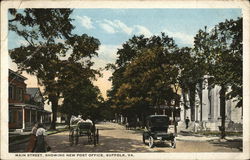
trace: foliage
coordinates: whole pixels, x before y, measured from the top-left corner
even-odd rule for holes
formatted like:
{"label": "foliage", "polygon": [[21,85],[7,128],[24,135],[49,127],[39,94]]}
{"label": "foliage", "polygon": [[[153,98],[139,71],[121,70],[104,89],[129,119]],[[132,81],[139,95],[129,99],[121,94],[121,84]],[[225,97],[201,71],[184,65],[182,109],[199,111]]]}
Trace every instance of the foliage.
{"label": "foliage", "polygon": [[235,107],[242,107],[242,87],[243,89],[242,80],[242,69],[243,61],[242,56],[243,52],[242,47],[242,18],[238,18],[237,20],[227,20],[218,24],[208,33],[205,31],[200,30],[195,39],[195,47],[194,49],[199,60],[203,62],[207,75],[210,76],[209,81],[211,86],[216,85],[221,86],[220,93],[220,105],[221,127],[220,126],[221,133],[221,137],[225,138],[225,105],[226,98],[231,99],[237,99],[238,103]]}
{"label": "foliage", "polygon": [[194,51],[195,49],[197,59],[202,63],[206,74],[210,76],[213,80],[213,85],[218,84],[216,85],[228,87],[232,88],[228,90],[227,99],[237,98],[239,102],[237,106],[242,106],[242,86],[243,88],[242,81],[243,61],[242,54],[243,56],[242,43],[242,18],[238,18],[237,20],[227,20],[218,24],[208,34],[205,29],[205,31],[200,30],[195,38],[195,46]]}
{"label": "foliage", "polygon": [[144,36],[135,36],[133,37],[123,44],[123,48],[118,50],[118,58],[115,66],[111,67],[115,69],[112,77],[113,88],[109,93],[109,95],[113,104],[116,108],[120,108],[120,112],[126,115],[129,113],[138,115],[149,112],[150,108],[157,107],[161,105],[170,104],[173,99],[179,99],[175,92],[174,87],[178,83],[177,78],[179,75],[178,67],[175,63],[174,58],[175,54],[177,54],[177,47],[174,42],[173,39],[162,33],[161,36],[153,36],[149,38],[145,38]]}
{"label": "foliage", "polygon": [[97,71],[90,68],[92,66],[84,65],[84,63],[83,63],[72,61],[64,61],[61,72],[59,79],[60,79],[59,83],[64,89],[62,90],[62,94],[64,98],[64,101],[62,106],[61,111],[62,112],[70,116],[72,115],[76,115],[76,116],[80,114],[85,116],[94,114],[91,112],[96,109],[93,108],[98,108],[99,102],[100,104],[103,100],[100,94],[100,92],[99,88],[95,87],[92,82],[90,78],[95,78],[95,75],[99,73]]}
{"label": "foliage", "polygon": [[[90,59],[97,54],[96,50],[98,50],[100,43],[98,39],[89,36],[85,34],[81,35],[73,35],[71,32],[74,27],[71,23],[72,19],[69,17],[73,10],[69,9],[26,9],[22,10],[10,9],[9,11],[11,19],[9,21],[9,30],[14,32],[27,41],[27,45],[22,45],[10,51],[10,56],[17,65],[19,70],[24,70],[30,74],[35,75],[38,79],[40,85],[44,86],[45,90],[44,94],[52,104],[53,120],[50,128],[55,129],[56,118],[59,98],[60,99],[63,95],[69,107],[68,100],[70,95],[72,96],[76,89],[80,85],[87,85],[85,86],[80,86],[81,89],[80,94],[86,96],[88,91],[92,97],[85,97],[91,101],[96,98],[99,93],[98,89],[92,85],[90,79],[95,77],[95,75],[100,73],[90,68],[94,63]],[[79,102],[89,104],[83,101],[79,94]]]}

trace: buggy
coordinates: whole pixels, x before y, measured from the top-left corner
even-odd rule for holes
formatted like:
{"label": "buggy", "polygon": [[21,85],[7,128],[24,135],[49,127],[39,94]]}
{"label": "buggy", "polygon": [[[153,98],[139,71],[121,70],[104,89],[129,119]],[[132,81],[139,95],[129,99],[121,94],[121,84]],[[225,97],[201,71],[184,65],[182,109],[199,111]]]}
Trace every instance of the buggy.
{"label": "buggy", "polygon": [[95,124],[93,124],[89,122],[80,122],[70,128],[69,135],[69,139],[71,147],[73,144],[77,145],[79,141],[79,137],[86,136],[87,136],[88,142],[89,144],[93,144],[95,145],[99,143],[99,131],[100,130],[96,129]]}
{"label": "buggy", "polygon": [[171,143],[172,148],[176,148],[176,139],[174,134],[172,133],[168,133],[169,123],[169,117],[165,115],[151,115],[147,117],[146,124],[146,131],[143,132],[143,143],[146,144],[145,141],[148,140],[148,144],[150,148],[154,147],[156,142],[159,141],[161,142],[170,141]]}

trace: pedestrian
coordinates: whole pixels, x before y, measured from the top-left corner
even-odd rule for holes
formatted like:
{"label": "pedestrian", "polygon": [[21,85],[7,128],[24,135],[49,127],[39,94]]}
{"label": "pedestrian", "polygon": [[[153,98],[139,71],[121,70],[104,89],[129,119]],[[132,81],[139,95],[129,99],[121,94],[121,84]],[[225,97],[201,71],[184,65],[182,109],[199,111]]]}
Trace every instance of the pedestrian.
{"label": "pedestrian", "polygon": [[34,151],[36,144],[36,135],[38,124],[39,123],[35,122],[33,127],[31,131],[30,139],[26,150],[28,152],[34,152]]}
{"label": "pedestrian", "polygon": [[189,126],[188,126],[190,121],[188,116],[185,120],[186,128],[187,130]]}
{"label": "pedestrian", "polygon": [[36,142],[35,152],[46,152],[47,149],[46,148],[47,144],[45,138],[45,137],[47,134],[46,135],[46,130],[44,128],[42,123],[39,123],[37,128],[36,137],[37,141]]}

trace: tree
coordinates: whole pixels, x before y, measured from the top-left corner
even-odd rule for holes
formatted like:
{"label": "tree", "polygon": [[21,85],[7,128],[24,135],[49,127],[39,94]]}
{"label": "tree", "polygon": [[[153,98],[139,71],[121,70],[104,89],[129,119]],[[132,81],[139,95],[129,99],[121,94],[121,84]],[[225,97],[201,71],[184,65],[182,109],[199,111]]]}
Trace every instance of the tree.
{"label": "tree", "polygon": [[[189,108],[187,104],[186,103],[186,94],[189,93],[190,104],[191,114],[191,120],[194,121],[195,119],[195,96],[196,92],[198,93],[200,100],[200,105],[202,109],[202,96],[203,84],[205,72],[204,66],[205,64],[194,56],[194,48],[184,47],[179,49],[178,48],[177,54],[172,58],[175,60],[175,64],[177,64],[179,69],[179,75],[177,79],[181,89],[182,89],[184,101],[184,105],[185,109]],[[201,120],[202,118],[202,113],[200,118]],[[187,115],[183,116],[186,117],[186,116]],[[185,115],[185,110],[184,113]]]}
{"label": "tree", "polygon": [[64,99],[63,104],[61,108],[61,112],[66,114],[69,120],[72,115],[78,116],[76,115],[91,116],[95,119],[97,115],[95,111],[103,100],[103,98],[101,97],[99,88],[95,87],[92,82],[92,79],[95,79],[99,72],[95,70],[91,69],[92,63],[88,65],[86,65],[81,62],[69,61],[64,60],[66,61],[63,61],[61,73],[59,78],[60,80],[60,86],[63,86],[62,95]]}
{"label": "tree", "polygon": [[[39,82],[45,89],[45,94],[52,105],[53,119],[51,125],[51,129],[55,129],[55,125],[57,114],[58,102],[62,94],[63,87],[60,83],[62,77],[61,75],[63,66],[63,59],[66,59],[71,62],[78,62],[82,61],[87,66],[92,64],[90,58],[96,55],[100,44],[99,40],[84,34],[80,36],[71,34],[72,29],[74,28],[71,23],[72,19],[69,17],[73,10],[67,9],[30,9],[20,10],[10,9],[9,11],[13,18],[9,20],[9,30],[14,32],[18,35],[26,40],[28,44],[26,45],[22,45],[10,51],[10,56],[17,65],[19,70],[24,71],[37,77]],[[83,72],[88,76],[89,72]]]}
{"label": "tree", "polygon": [[[195,39],[195,49],[197,56],[199,60],[203,61],[206,67],[206,74],[210,76],[210,82],[212,82],[212,85],[218,85],[222,88],[220,90],[221,124],[220,131],[221,129],[221,138],[225,138],[225,104],[226,98],[230,99],[234,98],[238,99],[238,106],[242,106],[242,61],[243,63],[242,54],[242,18],[238,18],[237,20],[227,20],[218,24],[208,34],[205,29],[205,31],[200,30]],[[227,90],[231,86],[231,91]]]}
{"label": "tree", "polygon": [[172,39],[163,33],[161,36],[153,36],[149,38],[143,38],[143,35],[139,38],[134,37],[123,45],[124,48],[121,49],[117,52],[119,56],[112,79],[115,80],[119,79],[120,81],[116,83],[118,81],[113,81],[113,87],[115,86],[114,90],[112,90],[113,98],[115,98],[114,102],[122,107],[127,110],[131,110],[135,113],[141,114],[149,112],[150,107],[156,107],[156,110],[160,115],[159,108],[161,105],[170,104],[173,99],[174,99],[178,105],[179,100],[179,96],[177,96],[178,85],[176,85],[178,82],[177,77],[178,79],[179,73],[178,66],[176,66],[173,57],[177,51],[177,47]]}

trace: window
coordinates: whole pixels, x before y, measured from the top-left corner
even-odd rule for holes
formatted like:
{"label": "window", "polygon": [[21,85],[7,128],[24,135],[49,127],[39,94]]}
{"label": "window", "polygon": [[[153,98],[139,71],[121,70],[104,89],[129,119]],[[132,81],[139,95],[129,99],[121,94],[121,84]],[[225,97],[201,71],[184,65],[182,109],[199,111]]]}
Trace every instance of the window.
{"label": "window", "polygon": [[18,111],[18,121],[20,122],[21,121],[22,123],[23,116],[22,111]]}
{"label": "window", "polygon": [[23,90],[24,89],[20,88],[19,100],[22,101],[23,101]]}
{"label": "window", "polygon": [[23,89],[21,88],[17,88],[16,91],[16,96],[17,100],[22,101],[23,101]]}
{"label": "window", "polygon": [[12,110],[9,110],[9,123],[12,123],[13,121],[13,114]]}
{"label": "window", "polygon": [[27,110],[26,108],[25,113],[25,122],[30,122],[30,110]]}
{"label": "window", "polygon": [[14,87],[10,85],[9,88],[9,97],[10,99],[14,99]]}
{"label": "window", "polygon": [[15,123],[16,122],[16,118],[15,117],[16,115],[16,111],[12,110],[10,110],[9,113],[9,123]]}

